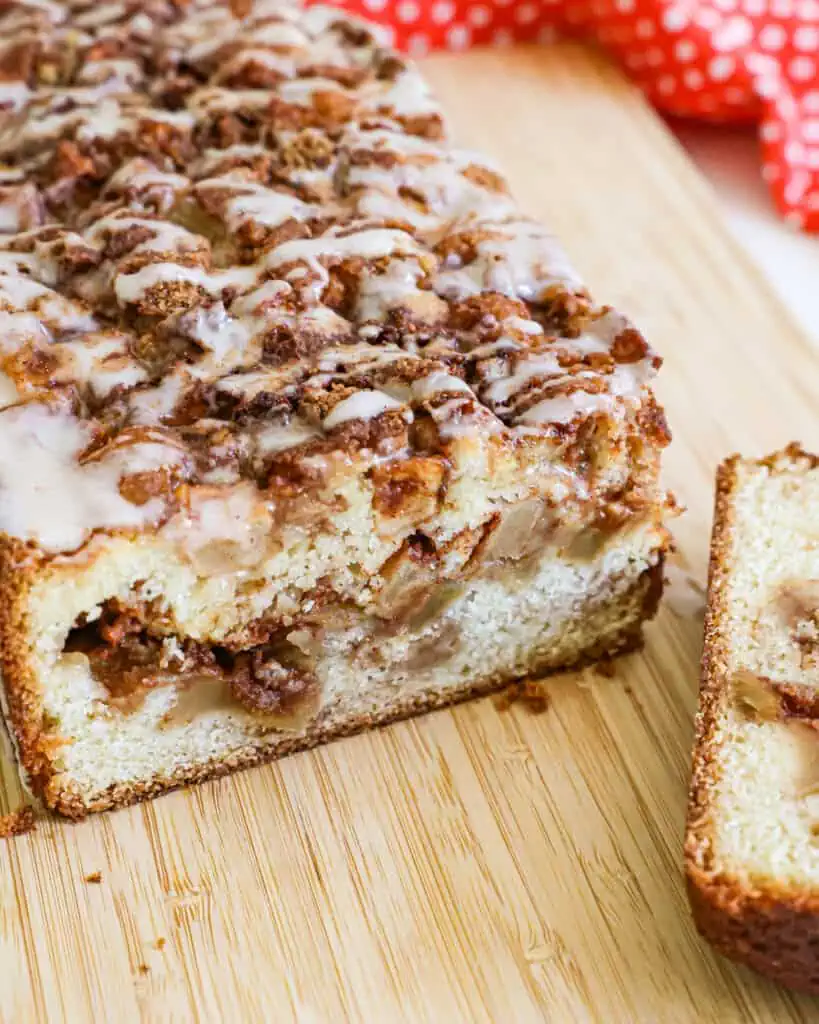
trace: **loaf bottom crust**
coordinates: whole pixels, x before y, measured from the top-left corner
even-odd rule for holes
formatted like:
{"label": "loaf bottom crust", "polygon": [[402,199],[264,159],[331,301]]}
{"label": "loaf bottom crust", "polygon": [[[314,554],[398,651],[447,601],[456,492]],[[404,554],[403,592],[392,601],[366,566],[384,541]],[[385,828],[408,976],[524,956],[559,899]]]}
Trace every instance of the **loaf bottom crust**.
{"label": "loaf bottom crust", "polygon": [[769,888],[766,892],[752,891],[741,881],[728,878],[717,878],[689,866],[687,881],[688,894],[697,930],[721,954],[756,971],[785,986],[819,996],[819,972],[817,968],[817,910],[809,898],[802,898],[786,886]]}
{"label": "loaf bottom crust", "polygon": [[[500,689],[512,680],[576,667],[595,659],[632,649],[639,644],[641,625],[654,611],[661,592],[665,530],[646,525],[590,560],[570,562],[547,550],[525,566],[511,565],[489,578],[476,579],[418,634],[375,637],[362,644],[360,632],[330,636],[315,669],[325,691],[320,711],[309,723],[289,730],[260,724],[259,719],[234,707],[206,710],[169,729],[163,693],[155,693],[136,713],[97,716],[88,705],[84,683],[77,679],[76,698],[63,698],[66,715],[60,730],[67,740],[34,785],[48,807],[72,818],[142,800],[177,787],[199,782],[417,714]],[[64,673],[58,685],[71,689]]]}

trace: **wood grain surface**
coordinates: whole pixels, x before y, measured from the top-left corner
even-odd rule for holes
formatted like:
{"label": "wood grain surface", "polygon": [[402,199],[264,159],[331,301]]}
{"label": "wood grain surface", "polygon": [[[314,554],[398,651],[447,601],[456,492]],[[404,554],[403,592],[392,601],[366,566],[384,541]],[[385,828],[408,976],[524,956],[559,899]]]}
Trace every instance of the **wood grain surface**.
{"label": "wood grain surface", "polygon": [[[648,631],[645,652],[622,660],[611,680],[590,671],[554,679],[550,708],[540,715],[485,699],[77,825],[47,821],[32,834],[0,846],[0,1003],[3,1021],[399,1021],[805,1022],[819,1019],[819,1003],[795,996],[717,958],[698,940],[688,915],[681,874],[681,849],[702,621],[668,602]],[[598,297],[631,312],[666,359],[659,387],[676,437],[668,458],[668,479],[689,511],[676,523],[680,563],[704,580],[715,462],[732,450],[758,453],[796,438],[819,449],[815,388],[819,360],[720,222],[714,199],[665,128],[605,61],[577,48],[563,46],[473,53],[427,60],[425,68],[444,101],[461,142],[489,152],[504,166],[526,208],[555,227]],[[8,766],[2,773],[11,805],[20,795]]]}

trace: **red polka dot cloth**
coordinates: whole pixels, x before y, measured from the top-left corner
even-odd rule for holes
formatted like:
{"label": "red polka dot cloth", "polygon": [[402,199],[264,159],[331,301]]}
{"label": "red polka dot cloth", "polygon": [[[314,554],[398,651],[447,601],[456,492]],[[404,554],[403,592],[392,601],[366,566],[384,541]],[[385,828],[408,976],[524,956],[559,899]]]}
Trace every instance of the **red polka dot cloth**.
{"label": "red polka dot cloth", "polygon": [[776,205],[788,223],[819,233],[819,0],[345,0],[338,5],[387,27],[396,45],[417,56],[436,48],[462,49],[472,45],[502,45],[517,41],[551,41],[557,32],[594,38],[606,48],[660,110],[668,114],[717,121],[759,123],[764,175]]}

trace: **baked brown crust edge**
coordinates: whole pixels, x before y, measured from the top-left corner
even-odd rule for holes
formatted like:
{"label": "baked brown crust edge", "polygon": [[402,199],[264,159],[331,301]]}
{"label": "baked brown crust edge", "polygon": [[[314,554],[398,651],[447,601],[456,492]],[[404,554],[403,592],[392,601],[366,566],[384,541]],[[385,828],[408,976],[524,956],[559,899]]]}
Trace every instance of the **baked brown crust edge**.
{"label": "baked brown crust edge", "polygon": [[42,698],[36,680],[32,674],[25,642],[28,633],[26,624],[28,591],[36,579],[38,558],[30,547],[8,536],[0,535],[0,671],[2,675],[0,686],[5,692],[9,731],[15,742],[17,753],[33,791],[39,795],[46,784],[50,773],[48,752],[42,748],[43,722]]}
{"label": "baked brown crust edge", "polygon": [[[178,788],[220,777],[241,769],[259,765],[345,737],[498,691],[515,680],[515,675],[501,675],[464,683],[443,693],[427,692],[399,700],[370,714],[360,714],[329,724],[319,722],[304,734],[296,737],[282,737],[278,742],[265,738],[262,746],[245,748],[229,758],[220,758],[144,784],[117,784],[90,801],[58,779],[45,752],[38,750],[38,733],[29,726],[18,732],[21,761],[29,773],[32,789],[50,809],[67,818],[79,820],[92,813],[126,806]],[[604,644],[586,649],[574,662],[555,665],[546,661],[529,669],[528,676],[545,676],[581,668],[602,658],[629,653],[642,645],[642,625],[656,613],[662,592],[665,549],[660,548],[656,563],[645,570],[617,603],[634,603],[638,613],[617,635]],[[39,705],[33,706],[25,684],[19,688],[12,686],[14,698],[9,694],[12,723],[16,730],[20,717],[30,709],[39,714]]]}
{"label": "baked brown crust edge", "polygon": [[726,698],[728,639],[724,624],[728,612],[726,594],[735,521],[734,502],[741,466],[765,467],[771,470],[809,468],[819,465],[819,459],[794,444],[760,461],[745,461],[735,454],[718,467],[700,688],[684,854],[687,889],[694,920],[700,934],[724,955],[790,987],[819,995],[819,890],[780,885],[773,879],[752,879],[735,874],[716,863],[712,842],[711,800],[719,775],[719,722]]}

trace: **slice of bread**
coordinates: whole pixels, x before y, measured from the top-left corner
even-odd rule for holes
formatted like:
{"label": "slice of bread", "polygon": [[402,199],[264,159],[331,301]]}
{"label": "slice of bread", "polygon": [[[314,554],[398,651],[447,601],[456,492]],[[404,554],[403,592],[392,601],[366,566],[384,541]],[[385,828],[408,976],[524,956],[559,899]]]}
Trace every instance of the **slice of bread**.
{"label": "slice of bread", "polygon": [[759,462],[730,457],[718,472],[700,699],[685,851],[689,896],[698,929],[720,952],[794,988],[819,993],[819,515],[819,460],[794,445]]}

